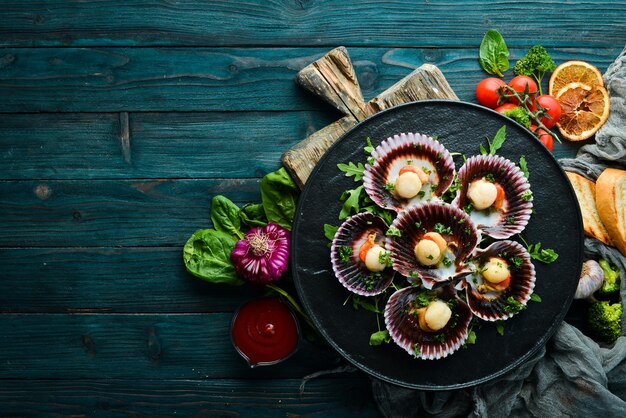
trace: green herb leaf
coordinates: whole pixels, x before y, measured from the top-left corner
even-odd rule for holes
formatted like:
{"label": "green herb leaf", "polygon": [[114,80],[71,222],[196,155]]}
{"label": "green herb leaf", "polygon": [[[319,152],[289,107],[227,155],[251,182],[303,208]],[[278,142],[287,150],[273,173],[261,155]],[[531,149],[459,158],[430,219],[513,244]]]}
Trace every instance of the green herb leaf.
{"label": "green herb leaf", "polygon": [[463,346],[466,347],[467,345],[471,345],[475,344],[477,336],[475,331],[472,329],[470,329],[468,335],[468,336]]}
{"label": "green herb leaf", "polygon": [[268,221],[262,204],[258,203],[250,203],[243,206],[240,210],[238,214],[241,221],[245,224],[251,227],[258,226],[265,226]]}
{"label": "green herb leaf", "polygon": [[522,200],[527,201],[531,201],[533,197],[533,195],[531,191],[529,190],[525,190],[527,191],[522,192],[520,196]]}
{"label": "green herb leaf", "polygon": [[214,283],[224,283],[234,285],[241,285],[245,282],[237,276],[230,260],[230,255],[237,241],[234,237],[227,233],[211,229],[197,231],[191,236],[185,245],[183,251],[183,258],[186,269],[193,275],[201,279]]}
{"label": "green herb leaf", "polygon": [[527,179],[529,179],[529,172],[527,167],[527,163],[524,155],[523,154],[520,158],[519,163],[520,168],[522,172]]}
{"label": "green herb leaf", "polygon": [[353,251],[352,247],[348,246],[340,246],[338,249],[338,253],[340,261],[344,263],[352,261],[351,260],[351,256],[352,258]]}
{"label": "green herb leaf", "polygon": [[433,231],[438,233],[441,234],[446,234],[451,235],[452,233],[451,227],[446,227],[442,224],[440,223],[436,223],[433,228]]}
{"label": "green herb leaf", "polygon": [[383,312],[375,305],[377,304],[371,302],[366,298],[355,295],[354,294],[352,298],[353,308],[356,309],[362,308],[365,310],[378,314]]}
{"label": "green herb leaf", "polygon": [[480,46],[479,55],[479,62],[484,71],[490,74],[494,74],[500,77],[503,77],[503,72],[509,69],[509,60],[508,62],[509,53],[504,39],[498,31],[493,29],[486,32]]}
{"label": "green herb leaf", "polygon": [[388,330],[381,330],[383,331],[378,331],[371,334],[369,342],[370,347],[371,346],[379,346],[383,343],[389,343],[391,340]]}
{"label": "green herb leaf", "polygon": [[364,189],[363,184],[355,189],[349,190],[345,192],[343,197],[345,200],[339,215],[339,219],[343,220],[349,217],[352,212],[357,213],[359,212],[359,199],[361,194]]}
{"label": "green herb leaf", "polygon": [[373,145],[372,145],[370,137],[367,137],[366,140],[367,145],[364,148],[364,153],[369,157],[374,150],[374,149]]}
{"label": "green herb leaf", "polygon": [[534,293],[530,295],[530,300],[539,303],[543,302],[542,301],[541,297],[538,294]]}
{"label": "green herb leaf", "polygon": [[262,178],[260,186],[262,202],[266,216],[269,222],[273,222],[290,230],[292,225],[295,213],[299,189],[283,167],[275,172],[269,173]]}
{"label": "green herb leaf", "polygon": [[481,143],[479,146],[480,154],[483,155],[487,155],[488,153],[487,151]]}
{"label": "green herb leaf", "polygon": [[497,151],[501,148],[506,139],[506,126],[502,126],[497,132],[493,139],[489,144],[489,154],[491,155],[495,155]]}
{"label": "green herb leaf", "polygon": [[324,227],[324,234],[327,239],[331,241],[333,240],[336,233],[339,227],[337,226],[332,225],[328,224],[324,224],[323,229]]}
{"label": "green herb leaf", "polygon": [[363,179],[364,168],[363,164],[359,162],[356,166],[353,162],[348,162],[348,164],[337,164],[337,167],[342,171],[346,173],[345,176],[348,177],[354,176],[354,181],[359,181]]}
{"label": "green herb leaf", "polygon": [[401,237],[402,235],[401,231],[398,229],[394,227],[391,227],[387,230],[386,235],[386,236],[390,236]]}
{"label": "green herb leaf", "polygon": [[505,331],[504,326],[502,321],[496,321],[495,324],[496,330],[499,335],[503,336]]}
{"label": "green herb leaf", "polygon": [[229,234],[240,239],[244,237],[240,229],[240,225],[241,221],[239,217],[240,208],[223,195],[218,195],[213,198],[210,211],[210,215],[214,228],[219,231]]}

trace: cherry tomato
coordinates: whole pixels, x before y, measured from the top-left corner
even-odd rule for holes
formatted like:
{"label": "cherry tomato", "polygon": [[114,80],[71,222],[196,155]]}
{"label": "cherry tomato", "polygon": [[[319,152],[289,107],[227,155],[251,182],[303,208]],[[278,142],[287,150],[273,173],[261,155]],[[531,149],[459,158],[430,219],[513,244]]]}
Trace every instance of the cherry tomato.
{"label": "cherry tomato", "polygon": [[507,103],[495,108],[495,112],[496,111],[500,113],[504,113],[506,111],[508,111],[518,107],[518,106],[512,103]]}
{"label": "cherry tomato", "polygon": [[[536,94],[538,90],[537,85],[533,79],[527,76],[520,75],[515,77],[510,81],[508,85],[512,88],[519,93],[523,93],[528,85],[528,93],[532,96]],[[510,98],[511,103],[519,104],[519,101],[515,98]]]}
{"label": "cherry tomato", "polygon": [[540,120],[547,128],[552,128],[560,118],[562,111],[561,107],[558,101],[553,97],[549,95],[539,95],[535,100],[541,107],[545,108],[549,117],[547,116],[542,117]]}
{"label": "cherry tomato", "polygon": [[504,81],[498,78],[491,77],[481,80],[483,81],[479,82],[476,88],[476,96],[479,103],[484,106],[489,108],[494,109],[499,106],[501,88],[506,85]]}
{"label": "cherry tomato", "polygon": [[537,130],[537,126],[535,125],[531,125],[529,129],[536,135],[541,142],[545,145],[548,150],[552,151],[553,149],[553,137],[547,132],[543,129],[541,129]]}

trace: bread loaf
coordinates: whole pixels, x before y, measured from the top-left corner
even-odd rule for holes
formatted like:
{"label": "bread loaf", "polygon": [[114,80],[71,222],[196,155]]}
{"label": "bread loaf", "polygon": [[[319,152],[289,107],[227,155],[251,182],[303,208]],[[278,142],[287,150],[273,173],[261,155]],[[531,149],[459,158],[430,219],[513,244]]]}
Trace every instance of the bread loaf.
{"label": "bread loaf", "polygon": [[595,238],[608,245],[612,245],[609,235],[602,222],[595,203],[596,193],[596,188],[593,182],[575,173],[565,172],[570,181],[575,191],[580,208],[582,213],[584,230],[585,234],[591,237]]}
{"label": "bread loaf", "polygon": [[620,252],[626,256],[626,171],[617,169],[607,168],[598,178],[596,184],[596,204],[599,216],[607,231],[611,241]]}

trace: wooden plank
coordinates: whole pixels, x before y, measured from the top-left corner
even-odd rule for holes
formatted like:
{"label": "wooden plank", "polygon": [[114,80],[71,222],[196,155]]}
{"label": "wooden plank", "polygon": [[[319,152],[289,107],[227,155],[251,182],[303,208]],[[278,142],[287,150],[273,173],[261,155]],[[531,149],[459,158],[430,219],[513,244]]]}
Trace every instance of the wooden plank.
{"label": "wooden plank", "polygon": [[[539,43],[550,46],[586,45],[590,47],[602,47],[624,44],[626,5],[625,1],[581,0],[568,1],[566,8],[560,0],[546,0],[539,3],[526,4],[510,0],[497,2],[470,0],[458,1],[453,4],[442,2],[428,2],[417,4],[411,0],[391,0],[384,3],[370,0],[351,2],[338,2],[330,0],[282,2],[255,0],[243,3],[236,0],[206,2],[201,0],[134,2],[115,0],[71,3],[61,0],[34,1],[3,1],[3,16],[0,37],[4,45],[44,46],[91,45],[184,45],[189,46],[222,45],[319,45],[328,46],[381,45],[394,46],[427,45],[431,46],[478,45],[483,34],[489,28],[499,28],[510,45],[529,45]],[[550,31],[544,31],[546,21],[550,23]]]}
{"label": "wooden plank", "polygon": [[264,293],[261,287],[218,285],[205,282],[188,274],[183,265],[181,247],[149,248],[26,248],[0,249],[0,262],[2,269],[0,284],[0,313],[32,313],[87,312],[134,313],[233,312],[239,305]]}
{"label": "wooden plank", "polygon": [[[299,70],[329,51],[322,48],[209,49],[205,48],[106,48],[88,49],[66,48],[7,48],[0,50],[0,82],[0,112],[84,112],[191,111],[320,110],[320,101],[296,86],[294,78]],[[424,63],[433,64],[440,68],[461,100],[473,100],[475,86],[485,75],[478,66],[478,48],[431,49],[427,48],[351,48],[350,53],[364,98],[369,100]],[[603,71],[622,49],[626,39],[612,47],[588,49],[572,48],[549,50],[557,62],[573,59],[582,59],[596,65]],[[512,61],[522,56],[526,49],[511,49]]]}
{"label": "wooden plank", "polygon": [[155,179],[151,180],[37,181],[0,182],[0,247],[32,246],[45,247],[65,246],[69,247],[96,246],[182,246],[195,230],[210,227],[209,207],[212,197],[217,194],[224,194],[239,204],[260,200],[258,179],[179,180]]}
{"label": "wooden plank", "polygon": [[332,378],[319,378],[308,382],[303,393],[299,393],[300,379],[248,380],[233,379],[200,381],[196,380],[80,380],[66,381],[44,380],[4,380],[0,386],[0,408],[5,416],[91,416],[95,417],[142,416],[157,417],[174,416],[254,416],[260,418],[282,416],[292,417],[325,416],[341,417],[356,416],[367,418],[380,416],[371,396],[371,386],[368,378],[358,373]]}
{"label": "wooden plank", "polygon": [[259,177],[279,167],[281,154],[307,135],[331,122],[335,116],[329,112],[259,112],[137,113],[129,115],[128,146],[122,147],[120,117],[118,113],[7,114],[0,117],[0,179],[74,179],[227,177],[248,178]]}
{"label": "wooden plank", "polygon": [[326,346],[315,346],[303,341],[294,355],[283,362],[272,367],[250,368],[233,347],[230,338],[230,324],[233,314],[211,314],[0,314],[0,328],[3,334],[0,344],[2,359],[0,363],[0,379],[208,379],[228,378],[235,379],[282,378],[299,378],[314,372],[337,367],[339,359],[335,351]]}

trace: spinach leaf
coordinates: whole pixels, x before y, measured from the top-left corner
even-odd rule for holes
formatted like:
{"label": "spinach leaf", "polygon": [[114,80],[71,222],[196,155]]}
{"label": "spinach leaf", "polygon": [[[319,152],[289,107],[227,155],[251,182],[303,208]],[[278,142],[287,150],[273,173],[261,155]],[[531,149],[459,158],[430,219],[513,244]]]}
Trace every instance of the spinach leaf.
{"label": "spinach leaf", "polygon": [[185,245],[183,251],[183,258],[186,269],[193,275],[201,279],[214,283],[224,283],[234,285],[241,285],[245,282],[237,276],[230,260],[230,255],[236,243],[236,239],[227,233],[211,229],[197,231],[191,236]]}
{"label": "spinach leaf", "polygon": [[509,60],[508,62],[509,52],[505,42],[500,33],[496,30],[491,29],[486,32],[480,46],[479,55],[479,62],[481,67],[488,73],[503,77],[503,72],[509,69]]}
{"label": "spinach leaf", "polygon": [[241,224],[239,216],[240,208],[223,195],[218,195],[213,198],[211,206],[210,215],[213,225],[215,229],[237,237],[243,240],[243,235],[240,230]]}
{"label": "spinach leaf", "polygon": [[268,174],[263,177],[260,184],[262,204],[268,221],[272,222],[291,230],[293,219],[295,214],[297,199],[299,192],[298,188],[284,168],[282,168],[274,172]]}
{"label": "spinach leaf", "polygon": [[258,203],[252,204],[250,203],[243,206],[240,210],[238,215],[241,221],[245,224],[251,227],[258,226],[265,226],[267,223],[267,218],[262,204]]}

